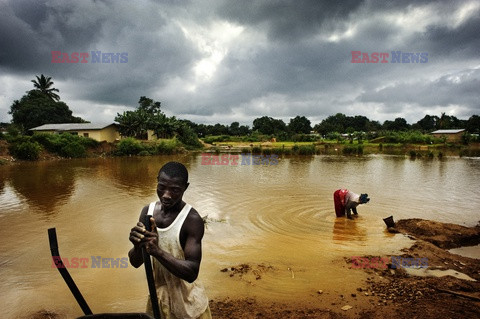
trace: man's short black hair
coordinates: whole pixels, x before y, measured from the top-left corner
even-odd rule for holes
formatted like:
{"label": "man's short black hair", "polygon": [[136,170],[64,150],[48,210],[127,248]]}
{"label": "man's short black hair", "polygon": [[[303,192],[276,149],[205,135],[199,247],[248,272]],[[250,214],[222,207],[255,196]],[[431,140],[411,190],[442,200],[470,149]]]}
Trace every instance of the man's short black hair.
{"label": "man's short black hair", "polygon": [[181,163],[172,161],[173,162],[169,162],[162,166],[162,167],[159,171],[157,178],[157,180],[162,172],[166,174],[168,176],[174,178],[179,178],[186,184],[184,185],[188,184],[188,172],[186,167]]}

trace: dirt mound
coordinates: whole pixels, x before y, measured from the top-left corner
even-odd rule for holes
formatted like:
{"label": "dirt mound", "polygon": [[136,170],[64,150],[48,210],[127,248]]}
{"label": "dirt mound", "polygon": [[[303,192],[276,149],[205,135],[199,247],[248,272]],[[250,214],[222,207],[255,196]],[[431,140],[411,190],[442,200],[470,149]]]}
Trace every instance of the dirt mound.
{"label": "dirt mound", "polygon": [[471,228],[455,224],[438,222],[429,220],[417,219],[406,219],[397,221],[393,230],[401,233],[410,235],[418,239],[427,241],[441,248],[446,249],[457,248],[463,246],[470,246],[480,244],[480,225]]}
{"label": "dirt mound", "polygon": [[247,282],[251,284],[256,280],[260,280],[265,273],[276,270],[273,266],[262,264],[253,265],[247,264],[242,264],[222,269],[221,268],[221,272],[228,273],[230,277],[238,276],[242,280]]}
{"label": "dirt mound", "polygon": [[298,319],[303,318],[338,319],[349,318],[347,317],[329,310],[312,307],[313,308],[304,308],[293,305],[282,304],[278,303],[261,303],[252,298],[239,299],[231,300],[227,298],[222,300],[214,300],[210,302],[210,306],[212,315],[215,319],[230,319],[234,318],[251,319],[257,318],[272,319]]}

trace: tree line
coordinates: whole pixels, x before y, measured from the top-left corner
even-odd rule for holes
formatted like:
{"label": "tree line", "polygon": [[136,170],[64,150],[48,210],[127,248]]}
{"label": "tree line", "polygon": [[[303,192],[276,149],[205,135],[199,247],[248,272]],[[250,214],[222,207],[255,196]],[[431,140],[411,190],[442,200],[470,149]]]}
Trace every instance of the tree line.
{"label": "tree line", "polygon": [[[188,120],[178,119],[174,116],[168,117],[161,111],[161,102],[142,96],[139,100],[136,109],[118,113],[114,120],[119,124],[119,131],[122,136],[140,139],[146,139],[149,130],[159,138],[168,138],[177,137],[183,144],[195,147],[200,145],[198,138],[223,135],[234,136],[246,136],[254,134],[259,134],[275,137],[280,140],[288,140],[300,135],[308,135],[313,132],[325,137],[333,133],[342,133],[392,131],[405,131],[414,130],[427,133],[437,129],[465,129],[470,133],[480,133],[480,119],[479,115],[473,115],[467,120],[462,120],[444,113],[439,116],[435,115],[426,115],[414,124],[408,124],[404,118],[398,118],[381,123],[360,115],[350,116],[340,113],[328,117],[312,127],[310,120],[304,116],[298,116],[291,118],[287,124],[281,119],[264,116],[254,119],[252,127],[235,122],[228,125],[218,123],[213,125],[205,124],[198,124]],[[87,121],[73,115],[67,104],[61,101],[51,77],[46,77],[42,74],[32,81],[35,89],[29,91],[19,100],[14,101],[9,112],[13,117],[11,123],[25,133],[30,129],[44,124],[61,123],[83,123]]]}

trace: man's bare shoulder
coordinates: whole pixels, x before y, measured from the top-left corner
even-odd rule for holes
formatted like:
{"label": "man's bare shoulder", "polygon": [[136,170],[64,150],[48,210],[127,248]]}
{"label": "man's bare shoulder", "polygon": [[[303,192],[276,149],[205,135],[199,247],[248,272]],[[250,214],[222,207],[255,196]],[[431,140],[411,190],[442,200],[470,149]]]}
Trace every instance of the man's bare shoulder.
{"label": "man's bare shoulder", "polygon": [[203,236],[204,228],[204,221],[202,217],[200,215],[197,210],[192,207],[190,211],[185,220],[185,221],[184,225],[187,231],[192,232],[198,233],[200,231]]}
{"label": "man's bare shoulder", "polygon": [[204,225],[204,223],[203,219],[195,208],[192,207],[186,219],[190,222],[195,224],[199,223],[202,225]]}

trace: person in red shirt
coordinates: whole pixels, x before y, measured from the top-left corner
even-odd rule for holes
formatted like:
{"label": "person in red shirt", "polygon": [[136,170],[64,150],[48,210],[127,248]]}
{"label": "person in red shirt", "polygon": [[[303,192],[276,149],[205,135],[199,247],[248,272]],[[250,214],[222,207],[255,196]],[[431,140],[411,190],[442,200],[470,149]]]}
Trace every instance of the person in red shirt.
{"label": "person in red shirt", "polygon": [[360,204],[364,204],[368,202],[371,198],[368,198],[368,194],[363,194],[359,195],[350,191],[346,189],[339,189],[334,192],[334,203],[336,216],[339,217],[347,216],[347,218],[352,219],[351,210],[356,215],[358,215],[356,207]]}

